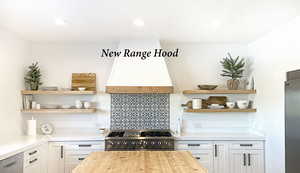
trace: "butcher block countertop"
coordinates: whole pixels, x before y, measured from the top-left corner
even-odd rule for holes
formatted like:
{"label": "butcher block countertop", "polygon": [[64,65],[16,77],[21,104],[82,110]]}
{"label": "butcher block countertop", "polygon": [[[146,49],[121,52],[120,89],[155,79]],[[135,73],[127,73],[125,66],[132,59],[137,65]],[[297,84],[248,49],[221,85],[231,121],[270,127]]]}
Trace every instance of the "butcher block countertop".
{"label": "butcher block countertop", "polygon": [[200,165],[197,160],[193,158],[190,152],[186,151],[106,151],[102,152],[96,152],[92,153],[73,170],[72,173],[207,173],[207,170]]}

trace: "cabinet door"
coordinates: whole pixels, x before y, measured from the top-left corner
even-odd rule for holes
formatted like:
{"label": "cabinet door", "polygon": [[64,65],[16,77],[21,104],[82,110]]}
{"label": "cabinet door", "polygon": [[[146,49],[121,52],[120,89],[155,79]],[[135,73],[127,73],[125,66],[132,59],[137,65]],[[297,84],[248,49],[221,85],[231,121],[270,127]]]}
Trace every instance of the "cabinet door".
{"label": "cabinet door", "polygon": [[229,172],[232,173],[247,173],[247,167],[248,169],[247,162],[247,154],[248,152],[244,150],[231,150],[230,149],[229,154],[230,165],[229,170],[230,168]]}
{"label": "cabinet door", "polygon": [[247,157],[247,161],[248,169],[247,173],[264,173],[264,154],[263,150],[250,150],[249,152],[248,150]]}
{"label": "cabinet door", "polygon": [[228,152],[229,148],[229,144],[224,142],[225,143],[215,143],[214,146],[214,157],[213,165],[214,169],[214,173],[229,173],[229,154]]}
{"label": "cabinet door", "polygon": [[191,150],[192,154],[198,161],[202,166],[208,169],[208,173],[213,173],[213,154],[212,150]]}
{"label": "cabinet door", "polygon": [[61,144],[53,143],[49,143],[48,160],[48,173],[64,173],[64,146]]}

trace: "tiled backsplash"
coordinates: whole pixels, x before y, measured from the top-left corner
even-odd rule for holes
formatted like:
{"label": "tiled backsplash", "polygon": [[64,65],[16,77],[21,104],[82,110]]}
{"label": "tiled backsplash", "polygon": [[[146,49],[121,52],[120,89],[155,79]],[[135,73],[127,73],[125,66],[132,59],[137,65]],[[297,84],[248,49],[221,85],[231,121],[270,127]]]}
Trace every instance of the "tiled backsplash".
{"label": "tiled backsplash", "polygon": [[162,129],[170,129],[170,94],[111,94],[111,129]]}

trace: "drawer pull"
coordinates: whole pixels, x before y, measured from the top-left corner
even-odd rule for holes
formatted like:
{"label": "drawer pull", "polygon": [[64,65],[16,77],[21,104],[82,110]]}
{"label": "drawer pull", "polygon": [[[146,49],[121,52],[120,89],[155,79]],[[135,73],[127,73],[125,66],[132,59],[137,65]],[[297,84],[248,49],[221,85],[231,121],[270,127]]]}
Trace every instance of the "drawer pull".
{"label": "drawer pull", "polygon": [[248,155],[248,166],[251,166],[251,156],[249,152]]}
{"label": "drawer pull", "polygon": [[246,155],[247,154],[243,153],[243,165],[246,166]]}
{"label": "drawer pull", "polygon": [[198,160],[200,160],[202,158],[198,157],[194,157]]}
{"label": "drawer pull", "polygon": [[39,159],[35,158],[35,159],[28,162],[31,164],[37,161]]}
{"label": "drawer pull", "polygon": [[37,153],[37,150],[34,151],[29,153],[30,156]]}
{"label": "drawer pull", "polygon": [[200,144],[188,144],[188,146],[200,146]]}
{"label": "drawer pull", "polygon": [[215,149],[214,153],[215,151],[215,157],[218,157],[218,150],[217,146],[218,147],[216,143],[214,147],[216,148],[213,149]]}
{"label": "drawer pull", "polygon": [[86,158],[78,158],[79,161],[81,161],[85,159]]}
{"label": "drawer pull", "polygon": [[241,147],[252,147],[254,145],[252,144],[240,144]]}
{"label": "drawer pull", "polygon": [[64,157],[64,149],[62,145],[61,144],[60,151],[60,156],[62,160]]}
{"label": "drawer pull", "polygon": [[93,145],[89,144],[85,144],[81,145],[78,145],[78,147],[91,147]]}

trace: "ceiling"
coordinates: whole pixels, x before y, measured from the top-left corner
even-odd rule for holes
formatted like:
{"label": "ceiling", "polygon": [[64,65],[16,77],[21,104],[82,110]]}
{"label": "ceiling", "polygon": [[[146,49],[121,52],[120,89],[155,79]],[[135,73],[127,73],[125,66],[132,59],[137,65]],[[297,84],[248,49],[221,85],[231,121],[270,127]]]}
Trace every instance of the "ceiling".
{"label": "ceiling", "polygon": [[[256,39],[278,25],[281,25],[298,15],[300,10],[300,4],[299,0],[0,0],[0,26],[16,33],[25,39],[35,42],[98,42],[109,41],[113,42],[122,39],[156,38],[166,42],[190,42],[213,43],[246,43]],[[61,19],[67,23],[64,25],[57,25],[54,19]],[[138,23],[144,22],[144,26],[137,26],[133,24],[134,19],[139,19]]]}

